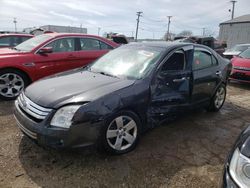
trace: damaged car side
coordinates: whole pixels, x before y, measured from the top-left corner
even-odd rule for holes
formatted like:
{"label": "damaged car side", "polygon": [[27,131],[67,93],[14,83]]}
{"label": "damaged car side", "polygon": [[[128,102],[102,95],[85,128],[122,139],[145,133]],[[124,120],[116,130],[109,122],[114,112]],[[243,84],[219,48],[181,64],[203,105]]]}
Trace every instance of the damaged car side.
{"label": "damaged car side", "polygon": [[95,144],[106,151],[117,154],[129,152],[135,148],[142,132],[151,128],[179,112],[197,107],[204,107],[211,111],[217,111],[222,107],[226,97],[226,84],[232,67],[229,61],[224,59],[208,47],[196,44],[181,43],[150,42],[146,43],[133,43],[119,47],[105,55],[87,67],[56,75],[39,81],[27,87],[15,102],[15,116],[19,127],[25,135],[35,140],[38,144],[59,148],[70,148],[81,147]]}

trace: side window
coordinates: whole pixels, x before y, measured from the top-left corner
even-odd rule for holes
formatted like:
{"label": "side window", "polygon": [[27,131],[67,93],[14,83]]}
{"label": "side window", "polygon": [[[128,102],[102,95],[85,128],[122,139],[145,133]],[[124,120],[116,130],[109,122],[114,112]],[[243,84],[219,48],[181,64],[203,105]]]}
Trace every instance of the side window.
{"label": "side window", "polygon": [[76,50],[74,50],[75,48],[75,39],[73,38],[62,38],[64,39],[59,39],[52,42],[45,46],[48,47],[52,47],[54,53],[55,52],[71,52]]}
{"label": "side window", "polygon": [[99,50],[101,49],[100,45],[99,40],[88,38],[80,38],[80,49],[83,50]]}
{"label": "side window", "polygon": [[29,37],[20,37],[22,38],[22,42],[26,41],[27,40],[31,38]]}
{"label": "side window", "polygon": [[194,53],[193,69],[193,70],[197,70],[207,68],[213,66],[212,58],[210,54],[208,52],[197,50],[195,50]]}
{"label": "side window", "polygon": [[214,55],[212,55],[212,61],[213,65],[218,65],[218,62]]}
{"label": "side window", "polygon": [[161,72],[179,70],[184,70],[186,66],[185,55],[185,53],[181,50],[177,50],[179,51],[174,52],[174,54],[169,57],[167,61],[166,61],[162,67]]}
{"label": "side window", "polygon": [[103,42],[99,41],[100,42],[100,46],[101,50],[104,50],[113,49],[113,47]]}
{"label": "side window", "polygon": [[0,46],[9,46],[10,42],[10,37],[4,37],[0,38]]}
{"label": "side window", "polygon": [[10,37],[4,37],[0,38],[0,46],[16,46],[18,44],[17,41],[17,37],[13,37],[9,36]]}

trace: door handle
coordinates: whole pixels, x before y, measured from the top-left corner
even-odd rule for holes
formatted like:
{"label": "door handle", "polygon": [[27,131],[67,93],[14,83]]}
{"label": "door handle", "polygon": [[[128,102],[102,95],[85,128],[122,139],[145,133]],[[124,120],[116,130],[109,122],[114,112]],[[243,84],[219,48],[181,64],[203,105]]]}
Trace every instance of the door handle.
{"label": "door handle", "polygon": [[188,80],[190,78],[188,77],[183,77],[179,79],[173,79],[173,82],[181,82],[185,80]]}
{"label": "door handle", "polygon": [[222,72],[220,71],[216,71],[215,75],[216,74],[217,75],[221,75]]}

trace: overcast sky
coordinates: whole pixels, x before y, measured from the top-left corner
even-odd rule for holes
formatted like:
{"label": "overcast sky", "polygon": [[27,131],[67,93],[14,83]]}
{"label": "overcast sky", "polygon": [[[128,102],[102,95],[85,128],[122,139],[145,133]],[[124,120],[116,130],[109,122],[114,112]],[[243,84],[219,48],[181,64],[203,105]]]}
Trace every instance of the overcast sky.
{"label": "overcast sky", "polygon": [[[231,9],[232,5],[228,0],[141,0],[56,0],[0,0],[0,30],[14,30],[13,18],[17,17],[17,28],[20,32],[24,28],[29,27],[47,25],[52,25],[75,26],[80,27],[80,25],[87,28],[89,34],[98,34],[98,27],[101,27],[100,33],[113,31],[126,34],[127,36],[135,35],[136,19],[136,11],[143,11],[139,31],[138,38],[161,38],[167,30],[167,15],[173,16],[170,27],[170,31],[177,34],[183,30],[190,30],[197,35],[202,35],[202,28],[206,28],[207,32],[217,36],[219,29],[219,23],[230,19],[231,13],[227,10]],[[250,13],[250,0],[237,0],[235,11],[235,17]]]}

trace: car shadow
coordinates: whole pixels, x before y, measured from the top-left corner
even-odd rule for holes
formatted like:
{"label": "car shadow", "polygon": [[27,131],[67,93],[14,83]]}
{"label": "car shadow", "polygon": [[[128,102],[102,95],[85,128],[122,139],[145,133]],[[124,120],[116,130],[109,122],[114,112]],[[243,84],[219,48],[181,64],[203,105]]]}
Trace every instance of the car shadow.
{"label": "car shadow", "polygon": [[[194,176],[207,181],[208,173],[215,181],[209,180],[214,187],[218,187],[220,172],[218,176],[218,167],[222,173],[222,168],[225,161],[226,157],[239,133],[247,126],[246,122],[250,122],[248,115],[250,111],[249,109],[245,109],[231,103],[226,103],[219,113],[209,113],[202,110],[198,110],[185,114],[173,121],[164,124],[148,132],[142,136],[141,141],[136,150],[124,155],[115,156],[99,153],[93,148],[84,149],[76,151],[59,151],[40,147],[34,143],[30,141],[27,137],[23,137],[19,146],[19,159],[29,178],[39,186],[44,187],[124,187],[157,187],[171,185],[176,185],[175,183],[182,180],[178,177]],[[212,174],[213,170],[217,173]]]}
{"label": "car shadow", "polygon": [[240,82],[234,81],[230,81],[229,85],[235,87],[246,90],[250,90],[250,83]]}

